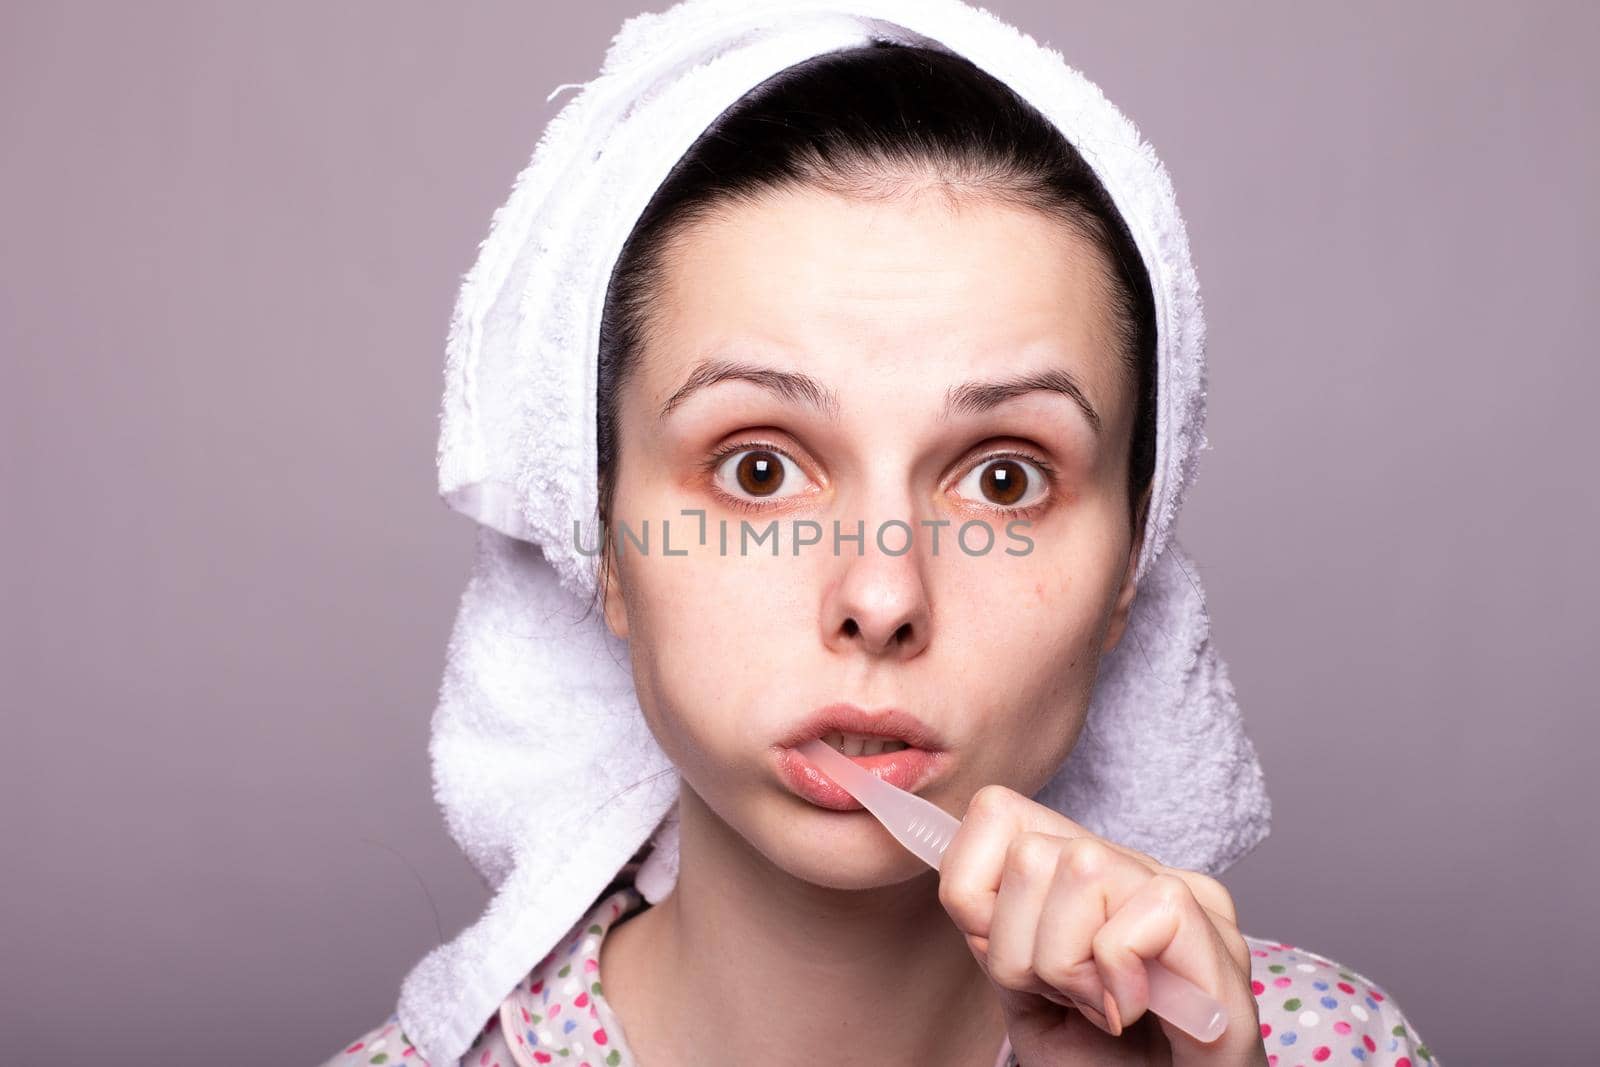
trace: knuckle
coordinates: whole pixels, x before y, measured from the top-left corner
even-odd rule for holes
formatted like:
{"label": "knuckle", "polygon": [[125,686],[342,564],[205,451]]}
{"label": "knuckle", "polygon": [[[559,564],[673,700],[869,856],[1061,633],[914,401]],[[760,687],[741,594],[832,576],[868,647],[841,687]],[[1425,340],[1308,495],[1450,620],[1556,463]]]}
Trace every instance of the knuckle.
{"label": "knuckle", "polygon": [[946,911],[961,928],[970,930],[975,928],[975,920],[978,914],[978,897],[963,880],[955,878],[941,880],[938,889],[938,899]]}
{"label": "knuckle", "polygon": [[1147,890],[1157,906],[1163,910],[1178,912],[1184,909],[1188,900],[1192,898],[1192,892],[1187,882],[1179,876],[1167,873],[1160,873],[1152,877]]}
{"label": "knuckle", "polygon": [[1014,791],[999,783],[988,783],[978,789],[974,794],[968,806],[968,814],[990,815],[1003,811],[1011,805]]}
{"label": "knuckle", "polygon": [[1027,961],[1019,961],[1010,959],[991,953],[988,959],[988,969],[991,979],[1005,988],[1016,990],[1024,990],[1031,987],[1033,975],[1032,969]]}
{"label": "knuckle", "polygon": [[1083,881],[1098,878],[1108,871],[1113,860],[1112,848],[1097,838],[1076,838],[1070,840],[1066,846],[1063,861],[1070,875],[1076,880]]}
{"label": "knuckle", "polygon": [[1197,887],[1197,894],[1203,901],[1210,901],[1212,909],[1227,916],[1232,921],[1236,919],[1235,907],[1230,892],[1220,880],[1201,872],[1193,872],[1190,877]]}
{"label": "knuckle", "polygon": [[1112,927],[1108,925],[1100,928],[1091,939],[1091,952],[1096,960],[1111,964],[1121,961],[1128,950],[1115,939],[1116,935]]}
{"label": "knuckle", "polygon": [[1024,831],[1011,840],[1008,846],[1005,862],[1006,872],[1023,876],[1053,868],[1059,853],[1059,845],[1056,839],[1047,834],[1036,831]]}
{"label": "knuckle", "polygon": [[1248,974],[1251,970],[1250,963],[1250,948],[1242,934],[1235,929],[1224,933],[1223,937],[1229,954],[1242,973]]}

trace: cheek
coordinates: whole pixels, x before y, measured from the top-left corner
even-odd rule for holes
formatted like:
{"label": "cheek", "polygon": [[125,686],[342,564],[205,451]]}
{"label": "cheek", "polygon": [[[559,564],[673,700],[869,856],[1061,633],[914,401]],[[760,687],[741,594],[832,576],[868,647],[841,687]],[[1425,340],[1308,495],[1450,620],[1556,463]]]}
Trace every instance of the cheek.
{"label": "cheek", "polygon": [[956,663],[989,665],[984,670],[952,672],[969,705],[991,721],[986,735],[1016,740],[995,750],[990,776],[1028,794],[1044,784],[1075,744],[1088,709],[1099,664],[1098,657],[1112,601],[1104,560],[1066,553],[1040,554],[964,569],[951,602],[960,604],[960,619],[946,626],[943,634],[955,644]]}
{"label": "cheek", "polygon": [[714,532],[706,549],[691,548],[690,556],[663,557],[652,542],[653,555],[628,560],[630,649],[641,702],[659,739],[675,759],[713,763],[747,757],[750,751],[770,743],[775,697],[793,680],[794,650],[817,640],[802,611],[808,580],[802,562],[790,559],[718,557]]}
{"label": "cheek", "polygon": [[987,661],[1030,673],[1035,668],[1057,671],[1085,667],[1083,650],[1096,647],[1095,639],[1105,624],[1109,602],[1105,584],[1091,566],[1080,559],[1039,555],[1007,560],[975,560],[956,575],[947,603],[955,606],[960,620],[943,628],[945,637],[963,646],[966,656],[995,656]]}

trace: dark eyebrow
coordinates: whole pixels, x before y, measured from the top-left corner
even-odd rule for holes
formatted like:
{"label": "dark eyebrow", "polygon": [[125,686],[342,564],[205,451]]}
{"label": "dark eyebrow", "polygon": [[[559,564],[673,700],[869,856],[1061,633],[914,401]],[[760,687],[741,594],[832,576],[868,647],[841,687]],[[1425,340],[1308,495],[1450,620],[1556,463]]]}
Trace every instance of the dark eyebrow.
{"label": "dark eyebrow", "polygon": [[[727,380],[744,380],[762,387],[789,401],[801,403],[818,411],[831,421],[837,420],[840,407],[838,395],[811,376],[735,361],[715,359],[698,363],[685,382],[660,408],[657,419],[664,419],[694,393],[715,383]],[[1053,369],[992,381],[973,381],[948,389],[941,421],[957,415],[978,414],[989,410],[1012,398],[1036,391],[1057,392],[1073,400],[1085,416],[1096,435],[1101,433],[1101,419],[1075,378],[1064,370]]]}
{"label": "dark eyebrow", "polygon": [[947,391],[946,406],[941,418],[947,419],[957,414],[975,414],[984,412],[1009,399],[1035,391],[1055,392],[1066,396],[1076,404],[1085,416],[1095,434],[1099,437],[1102,427],[1101,418],[1072,374],[1062,369],[1052,369],[989,382],[973,381]]}
{"label": "dark eyebrow", "polygon": [[817,410],[831,422],[837,419],[840,405],[837,394],[810,376],[736,361],[714,359],[701,362],[691,373],[686,381],[662,406],[658,414],[658,420],[663,419],[694,393],[718,382],[729,380],[744,380],[765,388],[787,400],[804,404]]}

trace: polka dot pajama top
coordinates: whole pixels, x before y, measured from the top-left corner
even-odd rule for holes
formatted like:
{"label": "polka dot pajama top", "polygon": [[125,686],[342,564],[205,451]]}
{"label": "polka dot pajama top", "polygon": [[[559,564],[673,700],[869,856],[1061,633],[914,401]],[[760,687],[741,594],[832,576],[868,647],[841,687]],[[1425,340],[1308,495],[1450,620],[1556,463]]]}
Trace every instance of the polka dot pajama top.
{"label": "polka dot pajama top", "polygon": [[[1252,988],[1258,1001],[1261,1034],[1269,1063],[1277,1067],[1310,1067],[1322,1063],[1379,1067],[1438,1067],[1438,1061],[1382,988],[1348,968],[1302,948],[1246,936],[1252,954]],[[462,1067],[639,1067],[624,1038],[622,1026],[603,996],[598,964],[601,943],[611,925],[646,905],[632,885],[625,884],[606,894],[522,980],[485,1024],[461,1062]],[[395,1015],[349,1044],[322,1067],[430,1067],[410,1044]],[[991,1067],[1022,1067],[1007,1040]]]}

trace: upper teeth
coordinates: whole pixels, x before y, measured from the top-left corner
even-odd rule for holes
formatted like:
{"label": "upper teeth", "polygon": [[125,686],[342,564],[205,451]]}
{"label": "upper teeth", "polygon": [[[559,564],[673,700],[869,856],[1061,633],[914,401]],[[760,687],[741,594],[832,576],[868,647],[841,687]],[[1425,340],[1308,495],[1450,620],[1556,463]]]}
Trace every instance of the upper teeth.
{"label": "upper teeth", "polygon": [[890,752],[908,748],[908,744],[900,740],[868,735],[849,734],[836,731],[825,735],[822,740],[829,745],[849,756],[877,754],[881,752]]}

